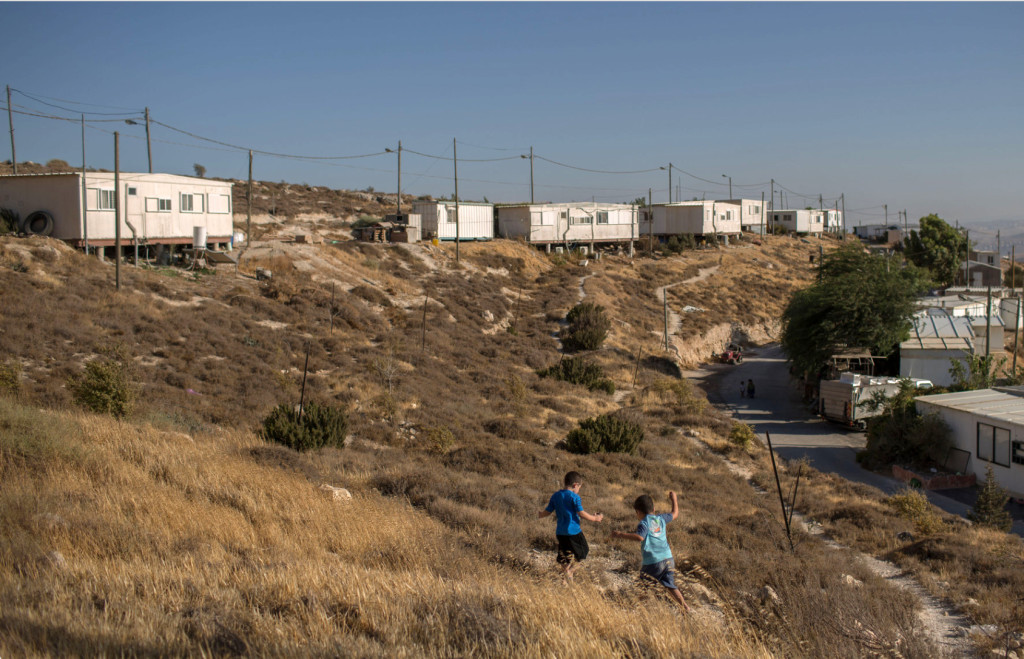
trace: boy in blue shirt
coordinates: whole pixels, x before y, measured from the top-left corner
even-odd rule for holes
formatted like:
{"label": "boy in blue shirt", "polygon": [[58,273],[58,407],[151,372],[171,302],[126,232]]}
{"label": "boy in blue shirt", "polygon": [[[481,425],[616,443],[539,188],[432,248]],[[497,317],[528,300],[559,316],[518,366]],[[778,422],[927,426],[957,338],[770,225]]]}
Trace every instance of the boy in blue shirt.
{"label": "boy in blue shirt", "polygon": [[667,588],[672,599],[682,606],[685,611],[689,609],[674,581],[674,562],[667,538],[667,524],[678,517],[678,508],[677,495],[674,491],[668,491],[672,512],[659,515],[655,515],[655,508],[652,498],[645,494],[638,497],[633,504],[639,522],[635,533],[612,531],[612,537],[635,540],[641,542],[642,560],[641,573],[653,579]]}
{"label": "boy in blue shirt", "polygon": [[578,494],[582,483],[582,477],[578,472],[570,471],[564,477],[564,488],[556,492],[551,496],[545,509],[539,511],[538,517],[545,518],[555,512],[557,521],[556,536],[558,547],[557,560],[568,581],[572,581],[576,564],[586,558],[589,552],[589,546],[579,524],[580,517],[599,524],[603,519],[603,514],[592,515],[583,510],[581,499]]}

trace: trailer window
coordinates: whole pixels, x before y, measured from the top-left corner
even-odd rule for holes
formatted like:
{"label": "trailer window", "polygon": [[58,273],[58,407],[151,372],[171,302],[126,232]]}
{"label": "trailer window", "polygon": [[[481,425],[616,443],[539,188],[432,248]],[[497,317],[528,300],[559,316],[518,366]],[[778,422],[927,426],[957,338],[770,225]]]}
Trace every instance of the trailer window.
{"label": "trailer window", "polygon": [[1010,430],[996,427],[982,423],[977,423],[977,455],[980,460],[1008,467],[1010,466]]}
{"label": "trailer window", "polygon": [[106,190],[98,189],[99,197],[98,210],[115,210],[115,190]]}
{"label": "trailer window", "polygon": [[608,211],[597,211],[597,224],[608,224],[609,222]]}

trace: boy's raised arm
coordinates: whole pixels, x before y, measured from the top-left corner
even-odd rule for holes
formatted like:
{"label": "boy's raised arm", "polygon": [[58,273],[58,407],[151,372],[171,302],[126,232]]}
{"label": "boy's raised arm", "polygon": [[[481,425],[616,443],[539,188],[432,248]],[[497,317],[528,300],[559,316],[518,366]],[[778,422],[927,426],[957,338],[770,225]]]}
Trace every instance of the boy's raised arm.
{"label": "boy's raised arm", "polygon": [[599,513],[595,515],[586,512],[580,509],[579,514],[582,518],[592,522],[599,523],[603,520],[603,514]]}
{"label": "boy's raised arm", "polygon": [[674,491],[669,491],[669,497],[671,504],[671,514],[673,522],[678,516],[678,505],[677,496]]}
{"label": "boy's raised arm", "polygon": [[612,537],[633,540],[640,542],[643,542],[643,537],[636,533],[617,531],[613,530],[611,533]]}
{"label": "boy's raised arm", "polygon": [[540,518],[544,518],[551,515],[553,513],[547,509],[543,509],[539,511],[538,516]]}

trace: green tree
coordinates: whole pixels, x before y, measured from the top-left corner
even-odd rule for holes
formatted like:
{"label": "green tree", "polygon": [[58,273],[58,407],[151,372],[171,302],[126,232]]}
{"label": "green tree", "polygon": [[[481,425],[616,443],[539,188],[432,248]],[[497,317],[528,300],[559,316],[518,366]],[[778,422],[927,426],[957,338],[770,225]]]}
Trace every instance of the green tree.
{"label": "green tree", "polygon": [[205,177],[206,169],[204,166],[196,162],[193,166],[196,176],[201,178]]}
{"label": "green tree", "polygon": [[1005,532],[1009,532],[1012,526],[1012,519],[1009,513],[1005,508],[1009,498],[1007,491],[1000,487],[994,476],[992,467],[988,465],[985,478],[979,487],[978,497],[974,506],[967,516],[972,522],[992,527]]}
{"label": "green tree", "polygon": [[900,267],[881,256],[867,254],[859,245],[850,243],[824,258],[821,265],[821,276],[819,281],[794,295],[784,311],[781,344],[797,372],[804,374],[818,374],[834,353],[850,347],[869,348],[874,355],[888,356],[909,336],[917,296],[926,290],[928,283],[923,272],[912,266]]}
{"label": "green tree", "polygon": [[997,384],[996,374],[1002,369],[1007,361],[1006,357],[998,357],[992,354],[983,355],[965,354],[962,359],[950,359],[951,366],[948,371],[953,380],[950,390],[956,392],[991,388]]}
{"label": "green tree", "polygon": [[900,382],[900,389],[893,397],[885,398],[883,393],[862,404],[869,409],[883,408],[882,414],[868,419],[866,449],[857,456],[860,462],[870,468],[880,468],[896,463],[924,464],[935,455],[942,459],[952,444],[952,430],[938,415],[923,416],[916,411],[915,397],[921,393],[908,378]]}
{"label": "green tree", "polygon": [[964,235],[935,214],[931,214],[920,219],[920,231],[912,231],[904,240],[904,256],[915,265],[928,270],[936,284],[946,286],[953,284],[965,254],[967,241]]}
{"label": "green tree", "polygon": [[565,350],[571,352],[586,350],[595,350],[601,346],[611,327],[611,321],[607,316],[603,306],[588,302],[581,302],[571,309],[566,316],[567,327],[563,328],[560,334]]}

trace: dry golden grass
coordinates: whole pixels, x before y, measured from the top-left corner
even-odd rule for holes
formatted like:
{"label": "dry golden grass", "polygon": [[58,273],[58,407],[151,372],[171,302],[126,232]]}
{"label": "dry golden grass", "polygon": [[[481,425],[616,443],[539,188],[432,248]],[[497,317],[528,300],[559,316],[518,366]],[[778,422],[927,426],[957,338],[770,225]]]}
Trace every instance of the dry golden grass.
{"label": "dry golden grass", "polygon": [[251,455],[264,445],[243,431],[191,437],[79,414],[40,412],[0,398],[0,425],[5,428],[2,444],[0,518],[6,533],[0,541],[0,653],[7,656],[215,654],[219,655],[496,656],[693,656],[771,656],[737,626],[679,617],[662,601],[614,601],[586,582],[569,591],[552,579],[494,565],[477,557],[468,538],[399,501],[362,491],[349,503],[334,502],[299,473],[255,463]]}

